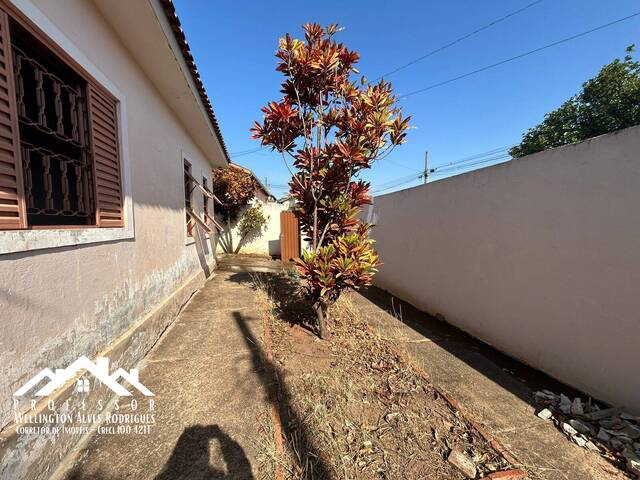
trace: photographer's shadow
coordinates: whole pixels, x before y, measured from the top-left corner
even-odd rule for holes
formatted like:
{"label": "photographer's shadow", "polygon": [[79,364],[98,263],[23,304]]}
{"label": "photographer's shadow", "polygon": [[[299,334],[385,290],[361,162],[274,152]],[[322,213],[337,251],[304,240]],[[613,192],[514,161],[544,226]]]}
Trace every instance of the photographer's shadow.
{"label": "photographer's shadow", "polygon": [[[191,479],[195,480],[216,479],[253,479],[250,462],[241,446],[216,425],[205,426],[197,425],[185,429],[177,441],[171,456],[162,472],[156,476],[154,480],[170,480]],[[226,468],[226,472],[213,467],[210,463],[210,457],[209,444],[211,439],[217,439],[220,445],[220,449]]]}

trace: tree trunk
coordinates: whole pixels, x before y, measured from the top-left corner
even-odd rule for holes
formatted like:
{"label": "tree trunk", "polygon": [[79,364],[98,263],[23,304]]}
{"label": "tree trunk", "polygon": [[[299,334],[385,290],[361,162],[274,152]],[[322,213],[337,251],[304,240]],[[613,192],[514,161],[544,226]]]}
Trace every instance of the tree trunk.
{"label": "tree trunk", "polygon": [[318,326],[319,334],[319,338],[324,339],[328,338],[327,322],[328,320],[327,305],[323,300],[318,300],[314,305],[314,309],[316,313],[317,317]]}

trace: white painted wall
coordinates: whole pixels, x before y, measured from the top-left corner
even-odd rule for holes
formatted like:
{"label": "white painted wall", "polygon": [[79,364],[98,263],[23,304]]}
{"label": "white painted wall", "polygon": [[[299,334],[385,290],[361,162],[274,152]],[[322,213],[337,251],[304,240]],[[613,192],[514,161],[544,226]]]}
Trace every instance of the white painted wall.
{"label": "white painted wall", "polygon": [[602,400],[640,412],[640,127],[635,127],[570,146],[556,149],[377,198],[365,215],[376,225],[372,233],[384,265],[373,282],[427,312],[444,314],[447,321],[514,357]]}
{"label": "white painted wall", "polygon": [[[267,224],[260,234],[250,237],[249,241],[244,242],[239,252],[240,253],[256,254],[276,256],[280,256],[280,213],[290,209],[289,203],[280,203],[273,201],[268,201],[257,199],[252,200],[252,205],[260,205],[264,215],[267,217]],[[240,241],[240,235],[238,231],[239,218],[231,230],[231,236],[234,250]],[[219,242],[218,247],[218,252],[223,252],[222,248]]]}

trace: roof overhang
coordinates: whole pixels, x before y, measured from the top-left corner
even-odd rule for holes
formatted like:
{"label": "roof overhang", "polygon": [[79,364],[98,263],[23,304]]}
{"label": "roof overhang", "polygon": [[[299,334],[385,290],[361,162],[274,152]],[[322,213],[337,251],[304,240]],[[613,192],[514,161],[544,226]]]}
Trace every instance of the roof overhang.
{"label": "roof overhang", "polygon": [[210,162],[213,167],[224,167],[228,165],[229,159],[216,119],[194,63],[171,1],[167,0],[142,0],[133,2],[129,0],[94,0],[96,6],[121,39],[125,46],[156,88]]}

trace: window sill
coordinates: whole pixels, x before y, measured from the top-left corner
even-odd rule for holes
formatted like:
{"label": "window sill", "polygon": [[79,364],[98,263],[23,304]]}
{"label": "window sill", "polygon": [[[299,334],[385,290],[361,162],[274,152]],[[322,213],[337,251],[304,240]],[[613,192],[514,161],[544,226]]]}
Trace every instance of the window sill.
{"label": "window sill", "polygon": [[64,247],[131,239],[135,238],[132,226],[113,228],[98,228],[94,226],[82,226],[85,228],[67,228],[63,227],[56,228],[48,228],[25,230],[0,231],[0,255],[44,249]]}

